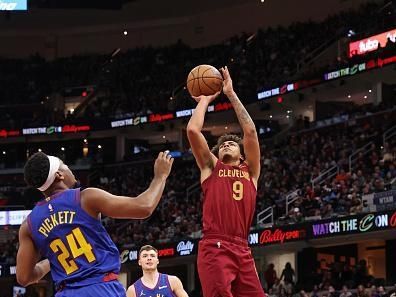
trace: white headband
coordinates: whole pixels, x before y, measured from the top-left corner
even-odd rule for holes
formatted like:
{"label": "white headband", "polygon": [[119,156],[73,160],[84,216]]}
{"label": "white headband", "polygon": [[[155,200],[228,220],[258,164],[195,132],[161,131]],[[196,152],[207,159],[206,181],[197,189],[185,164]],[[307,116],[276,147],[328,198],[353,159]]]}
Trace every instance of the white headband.
{"label": "white headband", "polygon": [[52,156],[47,156],[49,160],[50,166],[47,178],[44,184],[40,187],[37,189],[40,190],[42,192],[48,189],[54,181],[55,179],[55,174],[58,170],[60,166],[60,159],[56,157]]}

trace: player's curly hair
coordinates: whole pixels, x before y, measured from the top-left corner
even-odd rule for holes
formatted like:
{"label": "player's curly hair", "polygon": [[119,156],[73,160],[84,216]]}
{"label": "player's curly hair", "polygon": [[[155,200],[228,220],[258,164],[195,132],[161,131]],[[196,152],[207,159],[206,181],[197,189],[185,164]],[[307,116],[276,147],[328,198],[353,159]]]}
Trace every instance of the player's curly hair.
{"label": "player's curly hair", "polygon": [[244,159],[244,150],[242,140],[242,138],[235,134],[224,134],[218,138],[217,143],[211,150],[212,153],[218,158],[219,148],[221,145],[223,143],[227,141],[232,141],[236,142],[239,146],[241,154],[243,157]]}
{"label": "player's curly hair", "polygon": [[41,152],[37,152],[30,157],[26,163],[24,167],[24,178],[26,183],[30,186],[36,188],[41,187],[45,182],[47,178],[50,167],[50,163],[47,155]]}

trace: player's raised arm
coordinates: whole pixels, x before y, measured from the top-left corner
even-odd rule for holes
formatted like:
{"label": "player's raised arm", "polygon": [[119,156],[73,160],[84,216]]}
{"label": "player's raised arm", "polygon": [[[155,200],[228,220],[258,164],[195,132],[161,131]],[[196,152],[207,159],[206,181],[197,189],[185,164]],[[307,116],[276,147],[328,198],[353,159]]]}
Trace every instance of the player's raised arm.
{"label": "player's raised arm", "polygon": [[187,134],[192,150],[194,156],[196,160],[197,164],[201,171],[201,172],[206,169],[212,169],[214,166],[216,161],[216,157],[212,154],[209,148],[206,140],[204,136],[201,131],[203,127],[205,116],[208,106],[221,92],[217,92],[216,94],[209,96],[205,96],[193,97],[198,103],[191,117],[187,126]]}
{"label": "player's raised arm", "polygon": [[154,169],[154,176],[147,190],[134,198],[122,196],[117,196],[97,188],[87,188],[81,192],[81,200],[82,206],[91,216],[95,217],[98,213],[102,213],[107,216],[115,218],[122,218],[137,219],[146,218],[151,215],[157,206],[164,191],[166,180],[169,175],[174,160],[167,152],[160,152],[155,162]]}
{"label": "player's raised arm", "polygon": [[248,163],[251,175],[256,182],[260,174],[260,150],[258,138],[255,125],[253,121],[245,108],[238,97],[233,88],[232,81],[227,66],[221,69],[224,79],[223,93],[227,96],[231,103],[234,109],[241,127],[243,131],[243,143],[246,161]]}
{"label": "player's raised arm", "polygon": [[39,253],[34,244],[29,231],[28,225],[26,221],[24,221],[21,226],[19,230],[19,247],[17,255],[16,276],[19,284],[25,287],[32,283],[36,283],[47,274],[50,270],[50,265],[48,259],[38,262],[40,258]]}

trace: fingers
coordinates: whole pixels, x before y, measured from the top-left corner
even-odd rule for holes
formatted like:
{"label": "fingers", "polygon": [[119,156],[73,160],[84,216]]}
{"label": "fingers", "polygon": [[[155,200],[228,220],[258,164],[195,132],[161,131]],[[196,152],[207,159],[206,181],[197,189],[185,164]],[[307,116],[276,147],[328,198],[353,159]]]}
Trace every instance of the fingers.
{"label": "fingers", "polygon": [[194,96],[191,96],[195,101],[199,103],[201,99],[204,100],[209,100],[210,102],[214,100],[217,96],[218,97],[221,92],[222,91],[219,91],[212,95],[207,95],[209,96],[202,95],[198,97]]}
{"label": "fingers", "polygon": [[172,160],[173,160],[173,158],[169,153],[170,151],[169,150],[165,150],[163,153],[163,158],[167,160],[167,161]]}
{"label": "fingers", "polygon": [[169,175],[174,161],[174,159],[171,155],[169,150],[165,150],[164,152],[159,152],[159,153],[154,165],[154,175],[160,177],[162,177],[166,179]]}
{"label": "fingers", "polygon": [[160,151],[162,152],[159,152],[157,159],[168,159],[168,160],[173,157],[168,153],[171,151],[167,150],[163,151],[165,152]]}
{"label": "fingers", "polygon": [[169,159],[167,158],[171,155],[169,155],[169,150],[165,150],[163,153],[163,159]]}
{"label": "fingers", "polygon": [[228,68],[226,65],[225,67],[223,67],[220,69],[223,75],[224,80],[228,79],[230,77],[229,73]]}
{"label": "fingers", "polygon": [[169,162],[170,159],[172,159],[172,155],[168,153],[170,152],[168,151],[169,150],[165,151],[166,155],[166,158]]}
{"label": "fingers", "polygon": [[221,91],[216,92],[213,96],[215,97],[213,98],[216,98],[220,95]]}

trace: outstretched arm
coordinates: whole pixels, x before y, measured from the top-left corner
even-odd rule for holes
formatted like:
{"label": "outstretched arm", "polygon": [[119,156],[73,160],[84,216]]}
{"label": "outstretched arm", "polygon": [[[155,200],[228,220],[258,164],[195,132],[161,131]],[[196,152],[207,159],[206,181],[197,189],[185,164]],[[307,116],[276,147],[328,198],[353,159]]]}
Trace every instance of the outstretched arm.
{"label": "outstretched arm", "polygon": [[208,106],[220,93],[219,92],[211,96],[207,96],[193,97],[198,103],[191,117],[187,126],[187,134],[192,150],[194,156],[196,160],[197,164],[201,171],[201,180],[202,178],[203,171],[213,169],[216,161],[216,157],[212,154],[209,148],[206,140],[204,136],[201,131],[203,127],[205,116]]}
{"label": "outstretched arm", "polygon": [[223,75],[224,81],[223,91],[230,101],[234,109],[241,127],[243,131],[243,143],[245,154],[246,160],[249,166],[251,176],[252,176],[256,183],[260,174],[260,150],[258,138],[255,125],[253,121],[245,108],[238,97],[233,88],[232,81],[227,66],[221,69]]}
{"label": "outstretched arm", "polygon": [[169,275],[169,281],[173,292],[176,296],[177,297],[188,297],[188,295],[186,291],[184,290],[183,285],[179,278],[178,277]]}
{"label": "outstretched arm", "polygon": [[39,262],[37,261],[40,259],[40,255],[34,244],[26,221],[24,221],[21,226],[19,232],[19,247],[17,255],[16,276],[19,284],[25,287],[33,283],[37,283],[41,279],[50,271],[50,265],[48,259],[43,260]]}
{"label": "outstretched arm", "polygon": [[164,191],[166,180],[169,175],[174,159],[166,152],[160,152],[155,162],[154,169],[154,176],[148,189],[135,198],[122,196],[117,196],[97,188],[87,188],[81,192],[81,202],[83,209],[89,213],[92,217],[97,217],[98,213],[102,213],[107,216],[114,218],[143,219],[150,216],[157,206]]}

